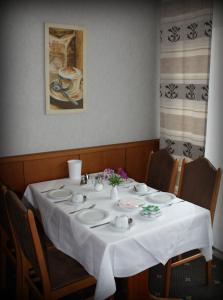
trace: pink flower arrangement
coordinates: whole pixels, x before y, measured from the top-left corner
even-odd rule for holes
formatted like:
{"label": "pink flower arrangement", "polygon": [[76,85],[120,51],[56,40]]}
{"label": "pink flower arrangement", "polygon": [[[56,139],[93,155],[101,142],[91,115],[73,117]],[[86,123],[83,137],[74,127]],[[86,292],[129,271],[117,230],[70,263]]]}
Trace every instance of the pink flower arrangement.
{"label": "pink flower arrangement", "polygon": [[121,168],[118,168],[117,174],[121,177],[126,180],[128,179],[127,173]]}
{"label": "pink flower arrangement", "polygon": [[[104,171],[103,178],[106,179],[110,179],[108,178],[112,176],[116,173],[115,172],[114,170],[110,168],[106,168]],[[123,179],[126,180],[128,179],[127,173],[120,167],[119,169],[118,167],[117,174],[118,175]]]}
{"label": "pink flower arrangement", "polygon": [[[104,173],[103,176],[104,179],[109,179],[109,177],[113,176],[115,173],[114,169],[108,168],[106,168],[103,173]],[[117,169],[117,175],[118,175],[123,179],[127,180],[128,178],[127,174],[121,167]]]}
{"label": "pink flower arrangement", "polygon": [[110,168],[106,168],[104,171],[103,178],[106,180],[107,179],[115,173],[115,171],[114,170]]}

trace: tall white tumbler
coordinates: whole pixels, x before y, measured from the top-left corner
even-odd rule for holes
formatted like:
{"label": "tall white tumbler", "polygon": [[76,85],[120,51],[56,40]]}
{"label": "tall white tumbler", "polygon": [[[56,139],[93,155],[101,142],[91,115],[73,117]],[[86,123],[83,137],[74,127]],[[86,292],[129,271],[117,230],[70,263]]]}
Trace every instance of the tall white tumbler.
{"label": "tall white tumbler", "polygon": [[82,164],[82,160],[69,160],[67,161],[68,165],[69,177],[70,178],[76,182],[74,183],[78,183],[79,184],[81,180],[81,174]]}

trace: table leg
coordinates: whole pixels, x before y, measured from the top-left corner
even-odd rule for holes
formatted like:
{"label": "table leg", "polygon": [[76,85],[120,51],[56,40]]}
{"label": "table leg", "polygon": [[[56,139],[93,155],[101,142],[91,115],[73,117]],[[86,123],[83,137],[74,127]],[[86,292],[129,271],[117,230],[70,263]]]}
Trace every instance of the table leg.
{"label": "table leg", "polygon": [[146,270],[142,272],[130,277],[128,277],[128,291],[127,298],[128,300],[132,300],[141,299],[141,300],[145,299],[149,299],[148,284],[148,271]]}
{"label": "table leg", "polygon": [[163,298],[157,297],[153,295],[149,292],[148,284],[149,280],[149,272],[150,271],[146,270],[142,272],[130,277],[128,277],[128,290],[127,299],[130,300],[139,300],[137,299],[144,300],[179,300],[181,299],[175,298]]}

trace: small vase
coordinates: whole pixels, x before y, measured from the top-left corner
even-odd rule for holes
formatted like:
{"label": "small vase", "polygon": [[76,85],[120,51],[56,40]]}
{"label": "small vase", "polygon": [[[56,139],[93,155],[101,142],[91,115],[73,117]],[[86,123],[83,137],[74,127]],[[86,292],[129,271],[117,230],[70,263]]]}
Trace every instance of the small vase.
{"label": "small vase", "polygon": [[111,192],[110,195],[111,200],[118,200],[119,196],[118,198],[118,190],[117,186],[112,186]]}

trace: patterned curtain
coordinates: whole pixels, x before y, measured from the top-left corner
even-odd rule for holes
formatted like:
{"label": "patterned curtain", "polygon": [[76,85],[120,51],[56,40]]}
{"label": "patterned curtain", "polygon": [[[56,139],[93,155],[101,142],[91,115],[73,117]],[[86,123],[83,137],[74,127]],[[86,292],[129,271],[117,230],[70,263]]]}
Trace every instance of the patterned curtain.
{"label": "patterned curtain", "polygon": [[210,51],[212,26],[212,1],[203,0],[166,0],[162,1],[161,16],[161,28],[160,87],[160,148],[167,148],[170,153],[179,158],[186,157],[193,159],[204,155],[206,128],[209,74]]}

